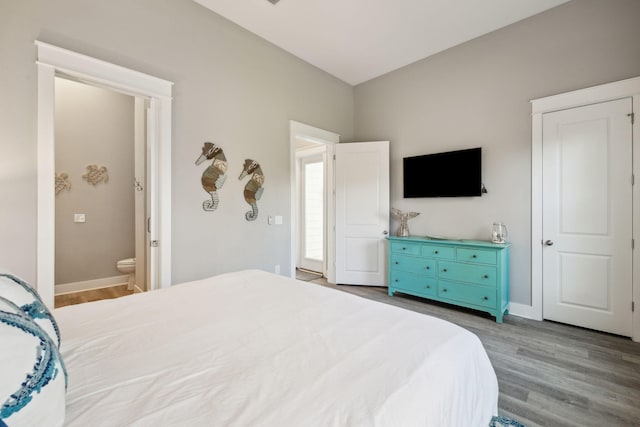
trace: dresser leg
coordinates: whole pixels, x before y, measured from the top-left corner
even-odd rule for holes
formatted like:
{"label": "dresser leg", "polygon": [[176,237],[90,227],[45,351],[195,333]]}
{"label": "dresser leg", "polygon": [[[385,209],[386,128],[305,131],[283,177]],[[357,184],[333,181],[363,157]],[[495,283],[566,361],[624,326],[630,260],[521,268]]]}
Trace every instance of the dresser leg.
{"label": "dresser leg", "polygon": [[388,290],[388,295],[390,296],[394,296],[394,292],[395,293],[390,287]]}
{"label": "dresser leg", "polygon": [[503,323],[503,314],[504,313],[500,312],[496,315],[496,322],[499,323]]}

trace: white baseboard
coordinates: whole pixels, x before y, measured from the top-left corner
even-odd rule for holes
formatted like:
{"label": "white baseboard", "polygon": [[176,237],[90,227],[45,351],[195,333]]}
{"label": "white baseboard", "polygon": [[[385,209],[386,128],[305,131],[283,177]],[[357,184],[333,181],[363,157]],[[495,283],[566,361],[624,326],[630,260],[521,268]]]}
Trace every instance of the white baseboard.
{"label": "white baseboard", "polygon": [[55,286],[55,295],[59,295],[90,290],[104,288],[119,285],[127,284],[129,276],[126,275],[97,279],[85,281],[62,284]]}
{"label": "white baseboard", "polygon": [[529,319],[541,321],[542,319],[539,314],[537,310],[535,310],[533,306],[510,302],[509,305],[509,314]]}

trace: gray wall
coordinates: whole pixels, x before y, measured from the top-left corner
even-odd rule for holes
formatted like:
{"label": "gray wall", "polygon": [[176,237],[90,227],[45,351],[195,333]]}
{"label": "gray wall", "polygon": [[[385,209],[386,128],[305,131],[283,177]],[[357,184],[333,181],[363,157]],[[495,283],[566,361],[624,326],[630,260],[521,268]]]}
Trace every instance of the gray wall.
{"label": "gray wall", "polygon": [[[123,275],[116,268],[117,260],[135,257],[134,240],[134,97],[56,77],[55,122],[55,164],[57,173],[66,172],[71,180],[71,191],[62,190],[55,198],[56,215],[55,234],[55,281],[56,285]],[[87,165],[107,166],[108,174],[108,183],[100,182],[95,187],[82,178]],[[74,223],[74,213],[85,213],[86,223]]]}
{"label": "gray wall", "polygon": [[[409,223],[412,234],[431,234],[489,239],[491,223],[498,219],[508,226],[512,243],[511,300],[530,305],[531,284],[530,279],[531,139],[530,100],[546,96],[640,75],[640,0],[576,0],[545,12],[355,87],[355,135],[358,140],[387,139],[391,140],[391,203],[393,207],[422,212]],[[435,199],[402,199],[402,157],[472,147],[483,147],[483,178],[489,193],[481,198]]]}
{"label": "gray wall", "polygon": [[[295,120],[342,134],[348,139],[353,136],[353,88],[188,0],[114,0],[110,1],[86,0],[0,0],[0,92],[2,96],[0,107],[0,267],[35,281],[36,225],[36,94],[35,39],[56,45],[175,82],[174,99],[172,166],[173,283],[242,268],[261,268],[273,271],[274,264],[280,264],[283,272],[290,270],[290,233],[289,120]],[[225,150],[229,163],[228,180],[220,193],[221,205],[215,213],[202,211],[202,202],[207,195],[201,187],[199,179],[206,165],[195,166],[203,141],[218,142]],[[266,177],[258,221],[248,223],[243,215],[249,208],[242,196],[245,183],[238,180],[244,158],[253,158],[261,163]],[[268,226],[267,214],[284,215],[283,226]]]}

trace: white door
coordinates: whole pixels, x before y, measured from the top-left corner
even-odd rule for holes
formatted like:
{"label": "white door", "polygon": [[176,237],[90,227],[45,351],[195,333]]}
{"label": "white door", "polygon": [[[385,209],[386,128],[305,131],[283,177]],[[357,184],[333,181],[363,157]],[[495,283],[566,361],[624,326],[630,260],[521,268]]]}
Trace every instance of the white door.
{"label": "white door", "polygon": [[631,98],[618,100],[543,114],[543,268],[543,316],[547,319],[627,336],[632,336],[632,128],[628,115],[632,110]]}
{"label": "white door", "polygon": [[325,236],[325,154],[326,148],[322,145],[322,152],[309,155],[305,155],[304,150],[300,155],[299,159],[300,193],[299,198],[300,210],[299,215],[300,221],[299,264],[300,268],[317,272],[324,273]]}
{"label": "white door", "polygon": [[388,233],[389,221],[389,141],[379,142],[345,143],[335,145],[335,198],[336,230],[336,282],[342,284],[386,286],[386,261],[385,238]]}

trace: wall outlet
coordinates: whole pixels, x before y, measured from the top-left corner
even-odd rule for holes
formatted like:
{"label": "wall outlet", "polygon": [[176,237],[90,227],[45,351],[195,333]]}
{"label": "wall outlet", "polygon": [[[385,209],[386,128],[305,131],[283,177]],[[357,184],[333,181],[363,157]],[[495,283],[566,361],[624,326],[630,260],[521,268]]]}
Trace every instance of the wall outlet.
{"label": "wall outlet", "polygon": [[282,225],[283,223],[283,216],[279,215],[276,215],[275,218],[275,224],[278,225]]}
{"label": "wall outlet", "polygon": [[280,274],[280,265],[278,264],[276,264],[274,268],[274,270],[276,274]]}
{"label": "wall outlet", "polygon": [[74,222],[77,223],[84,223],[86,220],[85,214],[74,214]]}

